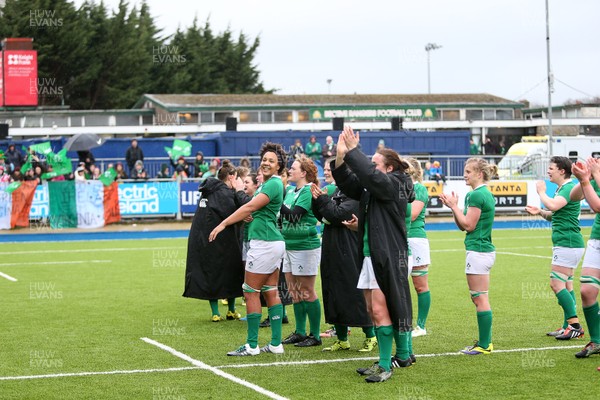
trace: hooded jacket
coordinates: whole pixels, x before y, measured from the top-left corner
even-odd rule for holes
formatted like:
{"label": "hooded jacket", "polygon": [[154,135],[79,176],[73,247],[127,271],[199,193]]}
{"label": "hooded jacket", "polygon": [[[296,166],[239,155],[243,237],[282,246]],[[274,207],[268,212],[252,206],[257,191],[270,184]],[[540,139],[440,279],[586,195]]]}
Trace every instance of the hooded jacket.
{"label": "hooded jacket", "polygon": [[[407,204],[414,200],[414,192],[411,178],[406,174],[398,171],[383,173],[375,169],[375,165],[357,148],[347,153],[341,166],[336,168],[332,162],[332,174],[339,188],[349,197],[360,201],[358,217],[359,223],[358,238],[364,238],[365,218],[368,218],[368,240],[373,268],[378,285],[386,297],[386,304],[395,330],[410,331],[412,324],[412,307],[408,273],[408,245],[405,221]],[[356,250],[361,264],[364,258],[362,240]]]}
{"label": "hooded jacket", "polygon": [[244,278],[244,270],[241,258],[241,251],[238,225],[231,225],[221,232],[215,241],[208,243],[208,236],[212,230],[237,209],[234,199],[234,191],[218,179],[208,178],[200,184],[199,190],[201,194],[196,212],[194,216],[189,236],[188,243],[184,297],[189,297],[207,300],[238,297],[242,297],[242,286]]}

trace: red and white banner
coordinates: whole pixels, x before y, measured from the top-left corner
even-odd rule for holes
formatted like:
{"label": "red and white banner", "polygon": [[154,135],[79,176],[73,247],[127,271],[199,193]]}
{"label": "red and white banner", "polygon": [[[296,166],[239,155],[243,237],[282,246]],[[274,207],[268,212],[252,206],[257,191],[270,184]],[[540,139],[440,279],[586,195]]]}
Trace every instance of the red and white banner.
{"label": "red and white banner", "polygon": [[4,106],[38,106],[37,74],[37,51],[33,50],[5,50],[3,53],[3,76]]}

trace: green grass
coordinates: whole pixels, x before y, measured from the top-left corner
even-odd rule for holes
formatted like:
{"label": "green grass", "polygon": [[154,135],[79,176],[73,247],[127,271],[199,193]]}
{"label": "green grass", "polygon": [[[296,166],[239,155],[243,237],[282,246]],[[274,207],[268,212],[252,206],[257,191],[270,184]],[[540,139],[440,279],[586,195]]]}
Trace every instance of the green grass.
{"label": "green grass", "polygon": [[[403,399],[555,398],[572,395],[580,399],[597,398],[592,391],[600,376],[596,370],[600,357],[580,360],[574,358],[575,349],[511,352],[474,357],[458,356],[419,357],[419,355],[454,352],[472,343],[477,337],[475,309],[470,300],[464,273],[464,250],[461,232],[431,232],[430,237],[432,252],[430,272],[432,306],[427,325],[428,335],[413,340],[418,362],[412,368],[396,370],[391,380],[383,384],[368,385],[353,371],[372,362],[355,360],[309,365],[296,364],[301,361],[364,357],[354,349],[340,354],[322,353],[320,348],[299,349],[287,346],[285,355],[262,355],[243,359],[226,357],[225,353],[245,342],[246,324],[238,321],[211,322],[208,302],[182,298],[186,239],[18,244],[1,246],[0,271],[18,279],[15,283],[0,277],[1,308],[0,337],[0,377],[123,370],[157,369],[192,366],[191,364],[141,340],[147,336],[205,363],[285,397],[295,399],[337,398],[344,399],[386,398]],[[490,297],[494,313],[494,347],[498,350],[583,345],[588,341],[559,342],[543,334],[562,324],[562,312],[548,286],[550,254],[550,230],[498,230],[493,233],[498,255],[492,274]],[[142,399],[258,399],[266,396],[205,370],[195,370],[109,375],[58,377],[28,380],[0,380],[0,398],[89,399],[107,398]],[[232,364],[271,363],[276,361],[291,364],[248,368],[227,368]],[[356,349],[364,338],[360,329],[354,329],[349,340]],[[259,344],[268,342],[269,329],[261,329]],[[292,323],[284,326],[284,336],[293,329],[293,310],[288,311]],[[579,299],[578,313],[583,316]],[[220,306],[223,316],[227,306]]]}

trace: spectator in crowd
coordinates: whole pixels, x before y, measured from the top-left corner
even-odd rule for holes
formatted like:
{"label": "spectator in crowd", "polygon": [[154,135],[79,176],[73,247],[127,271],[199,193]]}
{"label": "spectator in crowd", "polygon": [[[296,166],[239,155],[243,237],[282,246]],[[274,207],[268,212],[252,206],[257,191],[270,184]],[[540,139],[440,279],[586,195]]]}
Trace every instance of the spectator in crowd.
{"label": "spectator in crowd", "polygon": [[332,157],[336,155],[337,147],[333,140],[332,136],[327,136],[326,139],[326,143],[323,147],[322,151],[322,155],[323,159],[327,159]]}
{"label": "spectator in crowd", "polygon": [[11,177],[10,176],[7,172],[6,170],[6,166],[1,164],[0,165],[0,183],[9,182]]}
{"label": "spectator in crowd", "polygon": [[25,180],[24,179],[24,177],[23,172],[22,174],[20,170],[16,170],[11,174],[11,178],[10,182],[21,181]]}
{"label": "spectator in crowd", "polygon": [[128,179],[128,176],[124,169],[123,164],[120,162],[118,162],[115,166],[115,170],[117,174],[116,176],[116,180],[121,180]]}
{"label": "spectator in crowd", "polygon": [[238,166],[236,169],[236,173],[239,178],[243,181],[245,181],[245,177],[249,175],[250,173],[250,169],[246,167],[242,166]]}
{"label": "spectator in crowd", "polygon": [[92,165],[90,166],[91,178],[93,180],[98,180],[102,174],[102,173],[101,169],[97,166],[96,165]]}
{"label": "spectator in crowd", "polygon": [[85,169],[91,173],[93,172],[92,166],[95,164],[95,158],[91,152],[92,151],[86,150],[84,151],[77,151],[79,162],[85,164]]}
{"label": "spectator in crowd", "polygon": [[317,142],[316,137],[315,135],[311,135],[309,142],[306,144],[305,149],[305,155],[316,163],[318,162],[320,165],[320,160],[322,153],[322,149],[321,144]]}
{"label": "spectator in crowd", "polygon": [[490,137],[487,137],[485,141],[484,147],[484,151],[486,155],[494,155],[498,153],[496,145],[493,143]]}
{"label": "spectator in crowd", "polygon": [[133,172],[135,165],[137,161],[144,161],[144,155],[142,149],[138,146],[138,142],[135,138],[131,142],[131,146],[127,149],[125,157],[126,158],[126,162],[129,168],[131,174],[133,177]]}
{"label": "spectator in crowd", "polygon": [[296,139],[294,145],[290,146],[289,159],[289,166],[297,159],[302,155],[305,154],[303,145],[302,144],[300,139]]}
{"label": "spectator in crowd", "polygon": [[439,184],[439,181],[442,180],[444,185],[446,182],[446,178],[443,172],[441,165],[439,161],[434,161],[432,166],[429,170],[430,179],[436,180],[436,184]]}
{"label": "spectator in crowd", "polygon": [[182,178],[188,178],[190,175],[190,170],[189,165],[186,160],[184,156],[180,156],[177,160],[176,164],[170,159],[171,164],[174,169],[175,173],[174,177],[180,176]]}
{"label": "spectator in crowd", "polygon": [[205,161],[204,156],[202,151],[198,151],[195,158],[194,163],[194,177],[197,178],[202,178],[204,173],[208,171],[209,166],[208,162]]}
{"label": "spectator in crowd", "polygon": [[11,168],[10,173],[20,168],[25,161],[25,157],[16,147],[14,143],[10,143],[7,150],[5,154],[6,162]]}
{"label": "spectator in crowd", "polygon": [[11,170],[11,169],[10,165],[7,165],[6,163],[4,151],[0,150],[0,165],[1,165],[7,170]]}
{"label": "spectator in crowd", "polygon": [[427,161],[424,166],[423,173],[423,179],[426,180],[430,180],[431,178],[430,169],[431,171],[431,162]]}
{"label": "spectator in crowd", "polygon": [[221,166],[221,162],[220,158],[216,157],[212,159],[210,165],[215,167],[217,171]]}
{"label": "spectator in crowd", "polygon": [[74,179],[77,182],[85,182],[86,180],[85,173],[85,169],[83,166],[79,166],[76,170],[75,172]]}
{"label": "spectator in crowd", "polygon": [[506,153],[506,148],[504,140],[501,140],[498,145],[498,154],[503,155]]}
{"label": "spectator in crowd", "polygon": [[471,138],[470,141],[470,155],[477,155],[480,153],[480,149],[477,143],[475,143],[474,139]]}
{"label": "spectator in crowd", "polygon": [[171,173],[170,175],[169,165],[165,163],[161,164],[160,170],[157,175],[156,178],[159,179],[171,179],[172,177]]}
{"label": "spectator in crowd", "polygon": [[377,152],[381,150],[385,149],[385,141],[382,139],[380,139],[378,143],[378,145],[376,149],[376,153]]}
{"label": "spectator in crowd", "polygon": [[244,157],[240,159],[240,162],[238,166],[247,168],[248,170],[252,170],[251,164],[249,159],[246,157]]}
{"label": "spectator in crowd", "polygon": [[134,168],[131,174],[131,179],[138,180],[144,180],[148,179],[147,173],[141,160],[139,160],[135,162]]}
{"label": "spectator in crowd", "polygon": [[213,177],[216,176],[217,168],[216,166],[211,164],[209,167],[208,171],[203,175],[203,178]]}

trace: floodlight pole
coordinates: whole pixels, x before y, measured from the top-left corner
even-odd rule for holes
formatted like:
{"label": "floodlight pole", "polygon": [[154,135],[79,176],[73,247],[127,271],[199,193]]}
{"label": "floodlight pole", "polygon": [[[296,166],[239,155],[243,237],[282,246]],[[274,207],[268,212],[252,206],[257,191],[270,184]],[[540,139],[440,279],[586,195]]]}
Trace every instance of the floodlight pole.
{"label": "floodlight pole", "polygon": [[430,70],[430,54],[431,50],[436,50],[441,48],[443,46],[433,43],[428,43],[425,47],[425,49],[427,53],[427,67],[428,87],[428,94],[431,94]]}
{"label": "floodlight pole", "polygon": [[552,96],[554,79],[553,78],[553,74],[551,69],[550,54],[550,39],[549,16],[549,7],[548,0],[545,0],[546,12],[546,41],[547,63],[548,98],[548,150],[549,156],[553,156],[553,142],[552,115]]}

